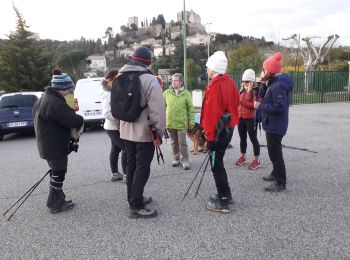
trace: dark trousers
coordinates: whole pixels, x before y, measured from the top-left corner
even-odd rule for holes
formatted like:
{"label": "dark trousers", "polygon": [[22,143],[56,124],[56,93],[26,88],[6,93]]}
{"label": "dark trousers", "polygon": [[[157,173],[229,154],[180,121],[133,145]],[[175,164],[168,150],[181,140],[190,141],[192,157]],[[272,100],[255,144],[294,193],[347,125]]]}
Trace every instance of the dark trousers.
{"label": "dark trousers", "polygon": [[267,146],[269,157],[273,165],[273,169],[271,173],[276,179],[278,184],[285,184],[286,182],[286,171],[282,150],[282,146],[281,142],[283,137],[282,135],[267,133],[266,134]]}
{"label": "dark trousers", "polygon": [[149,178],[150,174],[150,167],[154,154],[155,148],[153,142],[135,142],[124,140],[124,142],[127,154],[127,163],[126,167],[127,181],[127,195],[129,203],[131,209],[140,209],[144,208],[143,200],[143,196],[144,188]]}
{"label": "dark trousers", "polygon": [[240,149],[241,153],[245,154],[246,153],[247,145],[247,132],[248,134],[253,146],[254,156],[259,156],[260,154],[260,146],[259,142],[257,138],[257,129],[254,129],[254,119],[246,119],[240,118],[239,121],[238,130],[240,138]]}
{"label": "dark trousers", "polygon": [[50,178],[50,190],[49,195],[47,201],[47,207],[52,208],[60,208],[63,204],[65,200],[65,195],[62,189],[64,180],[65,180],[65,175],[67,171],[68,161],[68,155],[64,155],[64,156],[51,160],[47,160],[48,164],[51,169]]}
{"label": "dark trousers", "polygon": [[211,167],[217,190],[219,198],[227,197],[226,198],[232,197],[230,188],[228,182],[226,171],[224,165],[223,159],[225,154],[226,149],[232,138],[233,133],[233,129],[228,130],[230,131],[223,130],[218,139],[217,143],[214,147],[210,152],[210,159]]}
{"label": "dark trousers", "polygon": [[109,158],[110,160],[110,166],[112,173],[117,173],[118,171],[118,164],[119,156],[120,152],[122,152],[121,159],[121,163],[122,169],[124,174],[126,174],[126,167],[127,159],[125,146],[123,141],[120,137],[120,132],[117,130],[106,130],[107,134],[109,137],[111,141],[111,149]]}

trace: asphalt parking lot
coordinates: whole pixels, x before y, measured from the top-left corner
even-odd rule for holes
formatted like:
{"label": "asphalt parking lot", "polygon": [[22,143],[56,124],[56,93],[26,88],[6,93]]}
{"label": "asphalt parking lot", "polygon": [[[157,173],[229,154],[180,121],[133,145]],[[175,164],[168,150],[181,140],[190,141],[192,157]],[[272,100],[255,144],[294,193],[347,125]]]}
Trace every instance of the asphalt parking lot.
{"label": "asphalt parking lot", "polygon": [[[125,183],[109,183],[110,173],[108,161],[109,139],[102,129],[91,129],[82,136],[78,153],[70,154],[69,167],[64,186],[66,194],[76,203],[75,210],[53,216],[45,206],[48,190],[48,178],[44,181],[11,220],[0,219],[0,259],[350,259],[350,168],[349,164],[350,140],[350,103],[335,103],[291,106],[289,131],[283,141],[285,145],[311,150],[283,149],[287,171],[287,191],[277,194],[264,193],[262,177],[270,172],[272,167],[265,146],[260,150],[263,167],[254,172],[233,164],[239,156],[239,138],[236,130],[232,141],[233,149],[226,150],[225,163],[235,203],[232,215],[209,212],[205,207],[209,195],[216,191],[211,172],[207,171],[197,198],[192,189],[185,201],[180,201],[205,155],[190,156],[191,170],[186,172],[179,168],[171,168],[170,141],[162,145],[166,165],[158,165],[155,157],[152,166],[151,176],[145,190],[145,195],[153,197],[155,201],[152,206],[158,208],[160,213],[156,219],[129,219]],[[0,145],[0,208],[1,214],[48,170],[46,162],[40,159],[37,150],[34,134],[28,135],[8,135]],[[261,145],[266,143],[263,131],[259,137]],[[247,156],[252,155],[252,146],[248,143]]]}

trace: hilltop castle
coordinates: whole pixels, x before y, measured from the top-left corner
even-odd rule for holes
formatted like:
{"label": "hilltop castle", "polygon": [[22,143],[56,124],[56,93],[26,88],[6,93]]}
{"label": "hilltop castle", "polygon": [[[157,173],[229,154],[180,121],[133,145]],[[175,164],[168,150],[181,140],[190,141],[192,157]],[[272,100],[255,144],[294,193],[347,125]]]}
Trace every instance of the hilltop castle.
{"label": "hilltop castle", "polygon": [[[134,32],[134,36],[141,37],[147,35],[155,38],[161,37],[161,33],[165,30],[162,28],[162,24],[155,24],[151,25],[145,22],[141,22],[142,27],[139,27],[139,21],[138,17],[133,16],[128,18],[127,27],[129,29],[133,23],[137,26],[138,30]],[[188,28],[188,34],[189,36],[197,34],[206,34],[205,27],[201,23],[201,17],[192,10],[190,11],[186,11],[186,15]],[[183,11],[177,13],[177,22],[172,21],[165,24],[165,28],[168,38],[174,39],[180,35],[182,30],[182,20]],[[120,33],[124,36],[127,36],[127,32]]]}

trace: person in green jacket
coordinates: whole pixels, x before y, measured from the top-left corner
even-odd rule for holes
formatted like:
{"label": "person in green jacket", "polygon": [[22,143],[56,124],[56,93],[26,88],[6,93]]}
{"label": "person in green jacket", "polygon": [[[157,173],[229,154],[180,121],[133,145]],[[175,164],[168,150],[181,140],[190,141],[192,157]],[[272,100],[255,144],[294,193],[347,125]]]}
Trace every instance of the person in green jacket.
{"label": "person in green jacket", "polygon": [[183,81],[183,75],[179,73],[172,74],[172,83],[169,88],[163,93],[165,101],[166,107],[166,127],[169,133],[171,142],[173,159],[172,166],[175,167],[182,163],[183,169],[186,170],[190,169],[189,162],[188,147],[187,143],[186,138],[187,129],[194,127],[194,110],[191,95],[189,91],[184,88]]}

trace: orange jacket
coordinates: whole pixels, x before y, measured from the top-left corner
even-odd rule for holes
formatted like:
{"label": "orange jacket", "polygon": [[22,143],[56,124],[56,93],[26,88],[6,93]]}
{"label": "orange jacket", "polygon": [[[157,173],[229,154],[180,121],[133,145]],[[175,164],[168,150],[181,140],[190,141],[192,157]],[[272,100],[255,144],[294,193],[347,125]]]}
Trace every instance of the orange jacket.
{"label": "orange jacket", "polygon": [[214,141],[216,138],[216,125],[218,121],[224,113],[230,113],[231,117],[231,121],[229,127],[233,126],[238,125],[239,119],[238,111],[239,99],[239,94],[235,82],[226,74],[224,75],[219,75],[213,78],[209,83],[205,90],[205,94],[202,106],[200,124],[204,130],[206,134],[206,139],[209,141]]}

